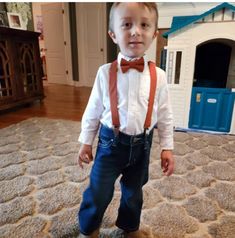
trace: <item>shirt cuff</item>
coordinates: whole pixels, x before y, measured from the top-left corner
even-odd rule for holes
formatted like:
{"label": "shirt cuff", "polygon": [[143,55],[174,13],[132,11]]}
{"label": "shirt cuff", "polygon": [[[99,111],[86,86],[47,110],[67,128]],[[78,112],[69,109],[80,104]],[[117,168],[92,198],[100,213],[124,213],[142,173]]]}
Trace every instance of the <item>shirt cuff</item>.
{"label": "shirt cuff", "polygon": [[94,141],[96,135],[94,133],[84,132],[86,133],[82,132],[81,132],[79,137],[78,140],[79,142],[83,144],[92,145]]}
{"label": "shirt cuff", "polygon": [[161,138],[160,143],[161,150],[172,150],[174,149],[174,145],[173,140],[172,138]]}

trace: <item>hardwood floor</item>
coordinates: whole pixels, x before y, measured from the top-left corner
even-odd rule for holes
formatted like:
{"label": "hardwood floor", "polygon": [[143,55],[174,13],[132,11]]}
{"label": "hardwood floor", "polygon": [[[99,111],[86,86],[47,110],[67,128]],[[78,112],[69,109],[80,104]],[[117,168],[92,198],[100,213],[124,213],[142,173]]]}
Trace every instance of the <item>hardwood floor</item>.
{"label": "hardwood floor", "polygon": [[65,119],[77,121],[80,121],[88,101],[91,90],[91,88],[85,87],[77,87],[54,84],[49,84],[45,82],[44,85],[44,90],[45,98],[41,102],[37,101],[27,106],[18,107],[18,108],[0,112],[0,128],[6,127],[10,125],[32,117],[44,117],[58,119]]}

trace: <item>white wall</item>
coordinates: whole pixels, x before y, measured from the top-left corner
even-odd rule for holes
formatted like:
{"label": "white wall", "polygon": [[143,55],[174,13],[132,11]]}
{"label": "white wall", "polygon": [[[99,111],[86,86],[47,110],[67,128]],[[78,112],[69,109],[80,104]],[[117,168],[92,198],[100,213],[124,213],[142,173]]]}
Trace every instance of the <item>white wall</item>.
{"label": "white wall", "polygon": [[[34,31],[37,31],[37,16],[42,16],[41,6],[44,4],[48,4],[51,2],[33,2],[32,5],[33,19],[34,27]],[[39,40],[39,45],[40,49],[44,49],[45,47],[45,45],[44,40]]]}
{"label": "white wall", "polygon": [[[37,24],[36,26],[37,20],[37,16],[42,16],[41,9],[41,4],[44,4],[39,2],[35,2],[33,3],[32,4],[33,19],[34,27],[34,31],[37,31]],[[44,40],[40,40],[39,43],[40,50],[44,48],[45,48]]]}

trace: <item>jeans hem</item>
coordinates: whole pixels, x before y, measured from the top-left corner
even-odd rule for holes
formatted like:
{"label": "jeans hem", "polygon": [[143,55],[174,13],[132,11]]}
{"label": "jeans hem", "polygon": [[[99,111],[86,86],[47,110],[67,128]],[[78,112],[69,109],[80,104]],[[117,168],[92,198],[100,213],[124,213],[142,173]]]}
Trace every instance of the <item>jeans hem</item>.
{"label": "jeans hem", "polygon": [[83,235],[88,236],[91,234],[89,233],[85,233],[81,231],[78,232]]}
{"label": "jeans hem", "polygon": [[119,228],[128,233],[130,232],[134,232],[138,230],[139,230],[139,225],[135,228],[129,229],[120,225],[116,223],[115,225]]}
{"label": "jeans hem", "polygon": [[89,233],[81,231],[80,229],[79,232],[79,233],[83,235],[88,236],[92,234],[92,232],[94,232],[96,229],[93,231],[89,232]]}

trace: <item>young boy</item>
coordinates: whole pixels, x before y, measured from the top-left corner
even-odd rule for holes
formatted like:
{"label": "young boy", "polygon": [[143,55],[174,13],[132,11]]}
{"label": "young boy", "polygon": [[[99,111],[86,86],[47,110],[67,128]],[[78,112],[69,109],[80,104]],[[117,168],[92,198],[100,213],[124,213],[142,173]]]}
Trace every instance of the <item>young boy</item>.
{"label": "young boy", "polygon": [[122,195],[116,225],[126,233],[128,237],[142,237],[139,229],[141,212],[143,200],[142,188],[148,179],[149,156],[154,127],[157,123],[161,148],[161,164],[164,174],[168,176],[173,173],[174,163],[172,152],[173,148],[173,132],[172,113],[170,105],[165,73],[154,65],[146,61],[145,52],[157,35],[158,10],[155,3],[114,3],[111,9],[110,16],[109,34],[113,41],[119,46],[120,50],[117,61],[112,64],[105,64],[99,68],[87,107],[82,118],[82,128],[79,140],[82,144],[78,156],[78,163],[82,168],[84,163],[89,163],[93,160],[92,149],[92,144],[99,128],[99,140],[96,155],[90,176],[90,184],[84,193],[79,213],[80,237],[98,237],[99,229],[105,211],[113,196],[115,180],[122,174],[120,181]]}

